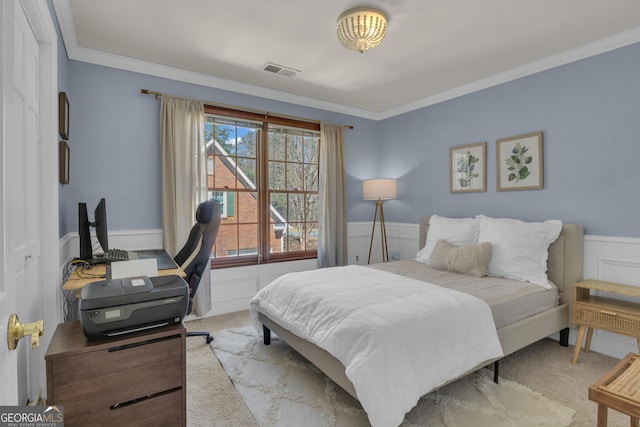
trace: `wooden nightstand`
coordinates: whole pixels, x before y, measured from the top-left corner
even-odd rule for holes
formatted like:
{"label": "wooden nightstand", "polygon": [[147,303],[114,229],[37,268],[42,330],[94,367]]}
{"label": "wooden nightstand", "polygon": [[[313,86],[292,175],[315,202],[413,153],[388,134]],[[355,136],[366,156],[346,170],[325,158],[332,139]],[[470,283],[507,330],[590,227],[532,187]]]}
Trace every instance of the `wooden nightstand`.
{"label": "wooden nightstand", "polygon": [[580,326],[572,359],[572,363],[577,363],[583,338],[586,330],[587,334],[584,351],[588,353],[594,329],[600,329],[633,337],[638,340],[638,348],[640,352],[640,303],[625,301],[608,296],[600,296],[592,295],[591,291],[599,291],[609,294],[640,298],[640,287],[596,280],[586,280],[575,284],[575,293],[574,320],[576,324]]}

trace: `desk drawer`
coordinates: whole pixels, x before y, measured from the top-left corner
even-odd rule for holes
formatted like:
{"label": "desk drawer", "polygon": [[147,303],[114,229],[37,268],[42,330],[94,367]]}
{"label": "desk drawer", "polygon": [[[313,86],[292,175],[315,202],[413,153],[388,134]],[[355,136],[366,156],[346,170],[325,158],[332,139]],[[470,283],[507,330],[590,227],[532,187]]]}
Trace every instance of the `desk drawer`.
{"label": "desk drawer", "polygon": [[74,414],[94,411],[98,408],[108,408],[121,403],[133,401],[142,397],[180,388],[182,384],[182,342],[180,335],[146,341],[127,346],[117,346],[54,360],[52,378],[55,389],[53,404],[65,406],[65,416]]}
{"label": "desk drawer", "polygon": [[151,426],[157,427],[162,426],[172,427],[184,425],[183,418],[186,408],[183,408],[183,393],[186,391],[179,389],[117,408],[102,407],[91,411],[68,414],[65,405],[65,426],[69,427],[102,426],[106,427],[121,426],[133,427],[138,426],[142,427]]}
{"label": "desk drawer", "polygon": [[625,312],[603,309],[592,305],[576,302],[574,312],[575,323],[579,324],[635,337],[640,337],[640,317]]}

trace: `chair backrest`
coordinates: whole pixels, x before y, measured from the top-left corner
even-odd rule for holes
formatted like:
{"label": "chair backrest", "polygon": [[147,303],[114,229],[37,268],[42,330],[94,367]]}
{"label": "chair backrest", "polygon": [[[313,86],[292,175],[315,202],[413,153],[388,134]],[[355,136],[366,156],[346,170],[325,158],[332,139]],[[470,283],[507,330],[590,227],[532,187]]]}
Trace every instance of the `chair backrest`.
{"label": "chair backrest", "polygon": [[[185,279],[189,285],[190,291],[190,299],[187,313],[191,312],[192,304],[192,300],[197,290],[205,268],[209,268],[212,249],[216,239],[220,225],[221,219],[221,210],[219,201],[212,199],[200,204],[196,211],[196,221],[189,234],[187,241],[183,247],[174,258],[177,264],[183,267],[186,275]],[[182,266],[190,257],[191,259],[186,266]]]}

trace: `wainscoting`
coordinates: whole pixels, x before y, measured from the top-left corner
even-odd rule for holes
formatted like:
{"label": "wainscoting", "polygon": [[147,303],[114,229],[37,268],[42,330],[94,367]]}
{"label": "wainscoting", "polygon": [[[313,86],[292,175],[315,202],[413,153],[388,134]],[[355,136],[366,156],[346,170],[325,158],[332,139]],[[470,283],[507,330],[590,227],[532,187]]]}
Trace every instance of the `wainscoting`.
{"label": "wainscoting", "polygon": [[[585,237],[584,260],[584,277],[587,278],[640,286],[640,239],[632,238],[601,236],[587,236]],[[638,345],[635,339],[617,334],[596,330],[594,334],[591,349],[596,352],[619,358],[623,357],[630,352],[638,353]],[[576,331],[572,330],[570,339],[575,342]]]}
{"label": "wainscoting", "polygon": [[[256,292],[274,279],[289,272],[316,269],[316,259],[310,260],[214,270],[211,275],[212,295],[212,309],[206,316],[217,315],[246,309],[250,300]],[[589,278],[640,286],[640,238],[597,236],[586,235],[585,239],[584,258],[584,277]],[[371,263],[380,262],[382,252],[379,226],[375,228],[373,242],[371,246],[372,222],[353,222],[348,224],[348,263],[366,265],[370,246],[372,250]],[[419,224],[395,223],[387,223],[387,235],[390,258],[413,259],[418,251]],[[109,235],[110,245],[117,248],[138,249],[162,247],[161,230],[135,230],[114,232]],[[635,339],[623,336],[600,331],[595,331],[591,347],[593,351],[619,358],[624,357],[627,353],[639,351]],[[78,236],[70,234],[60,239],[60,280],[64,277],[67,263],[78,253]],[[575,344],[576,330],[570,332],[570,343]],[[58,307],[62,307],[63,298],[60,294]],[[62,312],[60,308],[59,318],[62,322]]]}
{"label": "wainscoting", "polygon": [[248,308],[250,299],[262,288],[278,277],[290,272],[317,269],[317,259],[290,262],[275,263],[252,266],[212,270],[212,310],[209,314],[213,315],[244,310]]}

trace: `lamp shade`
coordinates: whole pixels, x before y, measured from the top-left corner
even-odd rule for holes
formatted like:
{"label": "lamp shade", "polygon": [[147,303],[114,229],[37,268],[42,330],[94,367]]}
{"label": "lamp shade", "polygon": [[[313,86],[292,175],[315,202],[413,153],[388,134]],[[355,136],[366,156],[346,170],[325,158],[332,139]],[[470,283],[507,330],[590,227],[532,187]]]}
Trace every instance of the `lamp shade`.
{"label": "lamp shade", "polygon": [[371,179],[363,181],[363,200],[391,200],[397,198],[397,183],[396,179]]}

